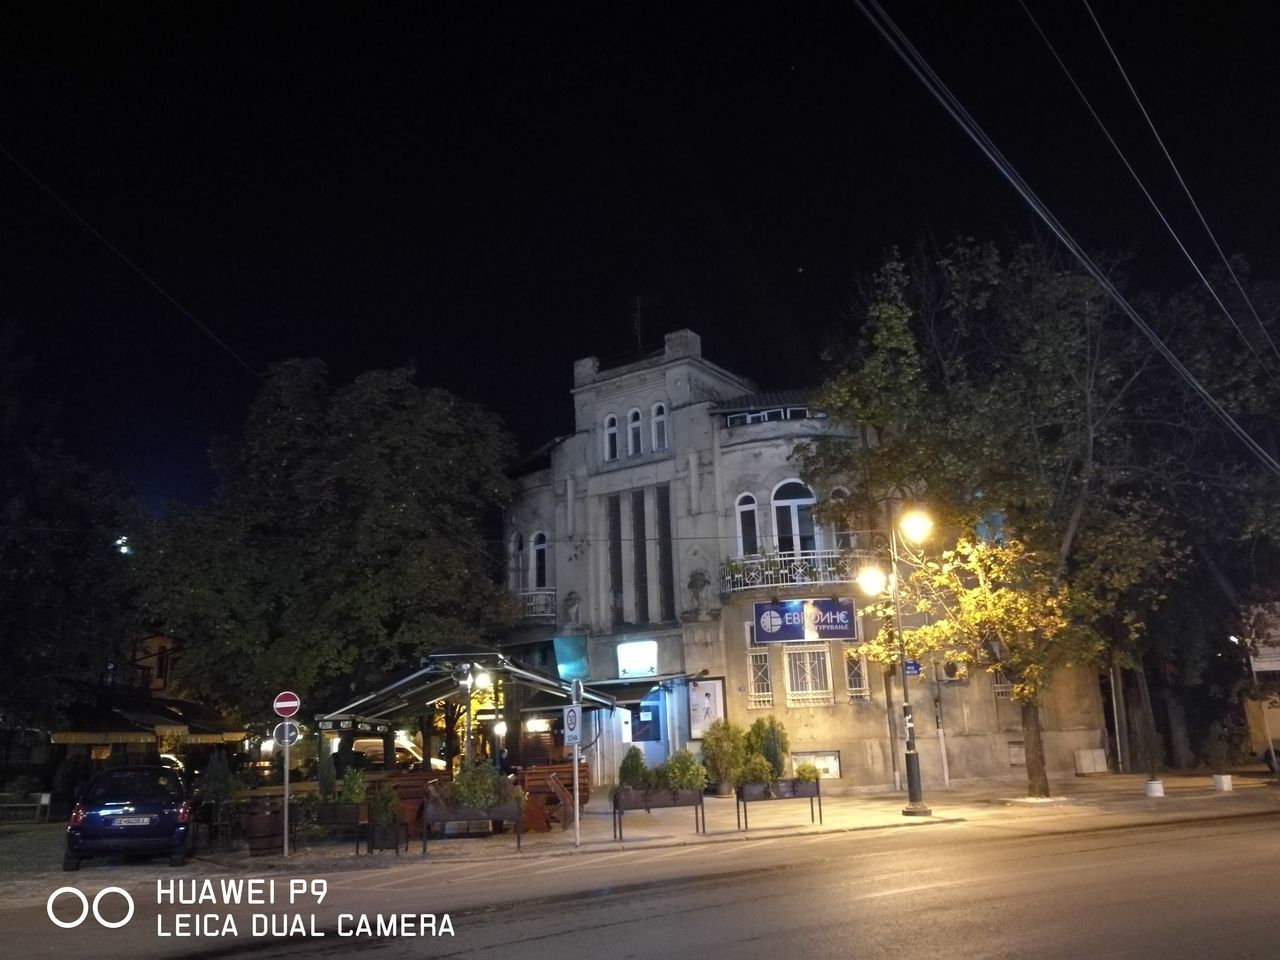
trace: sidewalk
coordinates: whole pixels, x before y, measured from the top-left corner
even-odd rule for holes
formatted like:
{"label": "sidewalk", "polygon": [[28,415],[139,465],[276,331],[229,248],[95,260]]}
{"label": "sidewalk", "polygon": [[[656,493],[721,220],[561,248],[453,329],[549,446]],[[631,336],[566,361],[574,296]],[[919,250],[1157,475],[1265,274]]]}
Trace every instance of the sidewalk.
{"label": "sidewalk", "polygon": [[[810,823],[810,803],[805,799],[752,803],[748,811],[750,830],[738,829],[733,798],[705,798],[706,834],[695,834],[693,808],[664,808],[649,813],[630,811],[622,817],[623,841],[615,840],[605,792],[594,795],[582,818],[579,847],[574,846],[574,829],[524,834],[518,854],[514,833],[430,839],[426,860],[487,861],[502,858],[584,855],[608,851],[743,841],[808,834],[932,827],[948,824],[1005,822],[1050,834],[1237,816],[1280,814],[1280,788],[1260,770],[1234,774],[1232,792],[1215,792],[1210,775],[1164,775],[1164,798],[1147,799],[1142,774],[1051,780],[1052,798],[1037,801],[1025,797],[1025,780],[941,788],[927,785],[924,798],[933,815],[926,817],[904,817],[905,793],[822,797],[822,823],[814,802],[814,821]],[[344,869],[388,866],[406,859],[422,861],[421,839],[410,841],[408,852],[354,856],[350,843],[314,845],[290,856],[249,857],[243,854],[200,853],[202,860],[232,869],[260,871],[279,868]]]}

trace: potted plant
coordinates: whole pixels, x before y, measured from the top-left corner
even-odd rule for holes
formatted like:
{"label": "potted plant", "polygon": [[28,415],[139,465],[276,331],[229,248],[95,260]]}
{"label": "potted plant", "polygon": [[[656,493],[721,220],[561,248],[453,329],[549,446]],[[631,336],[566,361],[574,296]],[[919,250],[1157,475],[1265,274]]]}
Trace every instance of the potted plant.
{"label": "potted plant", "polygon": [[395,790],[386,783],[379,783],[373,792],[369,802],[368,846],[370,853],[374,850],[407,848],[407,825],[401,820],[399,799]]}
{"label": "potted plant", "polygon": [[1158,798],[1164,796],[1163,782],[1158,775],[1163,764],[1163,742],[1159,735],[1154,729],[1147,728],[1140,737],[1138,753],[1143,765],[1147,768],[1148,774],[1145,786],[1145,795],[1150,798]]}
{"label": "potted plant", "polygon": [[749,755],[735,775],[739,798],[745,801],[770,799],[773,795],[773,783],[774,779],[773,766],[765,757],[757,753]]}
{"label": "potted plant", "polygon": [[794,772],[794,797],[806,797],[817,796],[819,791],[820,770],[812,762],[802,762],[795,765]]}
{"label": "potted plant", "polygon": [[615,810],[638,809],[648,809],[648,790],[653,776],[646,766],[643,754],[639,747],[633,745],[627,751],[619,767],[617,784],[610,793]]}
{"label": "potted plant", "polygon": [[438,793],[439,799],[428,798],[426,814],[428,822],[519,820],[523,793],[517,785],[502,775],[492,763],[475,762],[463,766],[451,782],[442,785]]}
{"label": "potted plant", "polygon": [[673,806],[700,805],[707,780],[707,769],[686,749],[681,749],[673,754],[660,768],[662,772],[660,785],[663,792],[670,792]]}
{"label": "potted plant", "polygon": [[715,720],[705,731],[702,740],[702,755],[709,777],[716,786],[718,796],[730,796],[733,790],[735,773],[743,763],[746,757],[745,739],[746,731],[726,720]]}
{"label": "potted plant", "polygon": [[1215,791],[1230,792],[1233,788],[1231,775],[1228,771],[1231,758],[1231,751],[1222,723],[1213,722],[1209,729],[1206,756],[1213,778]]}
{"label": "potted plant", "polygon": [[790,752],[789,739],[784,726],[775,716],[770,715],[766,718],[760,718],[755,721],[745,735],[745,744],[747,753],[761,755],[769,761],[773,770],[772,780],[777,780],[784,776],[786,759]]}

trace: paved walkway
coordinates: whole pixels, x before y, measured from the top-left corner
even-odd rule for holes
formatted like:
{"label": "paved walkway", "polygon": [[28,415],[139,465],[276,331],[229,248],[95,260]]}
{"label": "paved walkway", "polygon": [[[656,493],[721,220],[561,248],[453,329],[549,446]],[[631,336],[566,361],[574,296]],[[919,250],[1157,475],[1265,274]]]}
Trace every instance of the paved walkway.
{"label": "paved walkway", "polygon": [[[808,799],[752,803],[749,810],[750,830],[738,829],[733,798],[705,798],[706,834],[695,833],[693,808],[671,808],[624,814],[622,842],[616,841],[604,791],[595,796],[583,815],[579,845],[575,848],[573,828],[524,835],[519,854],[513,833],[431,839],[427,859],[491,861],[496,858],[577,855],[646,847],[739,842],[752,839],[829,832],[925,828],[942,824],[981,822],[1020,824],[1040,832],[1055,833],[1225,817],[1280,813],[1280,787],[1260,771],[1234,774],[1232,792],[1216,792],[1209,774],[1165,776],[1164,798],[1152,799],[1145,796],[1145,776],[1111,775],[1095,778],[1064,778],[1050,783],[1054,796],[1044,801],[1025,798],[1025,781],[926,788],[925,802],[931,809],[930,817],[904,817],[905,793],[822,797],[822,819],[811,822]],[[392,852],[355,856],[347,843],[314,845],[292,854],[287,863],[290,868],[337,869],[384,865],[397,858]],[[200,858],[212,865],[256,871],[286,867],[281,856],[255,857],[201,853]],[[422,859],[421,839],[410,841],[409,850],[398,858]]]}

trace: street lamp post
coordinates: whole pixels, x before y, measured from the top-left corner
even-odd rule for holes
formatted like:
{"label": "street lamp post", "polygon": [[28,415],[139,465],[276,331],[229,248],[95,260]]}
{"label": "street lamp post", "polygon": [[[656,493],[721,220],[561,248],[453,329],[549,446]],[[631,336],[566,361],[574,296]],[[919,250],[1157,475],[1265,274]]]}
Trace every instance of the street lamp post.
{"label": "street lamp post", "polygon": [[[890,548],[891,570],[888,579],[890,596],[898,645],[898,662],[902,692],[902,712],[905,734],[905,764],[908,792],[908,805],[902,810],[903,816],[931,816],[931,810],[924,802],[913,712],[909,696],[906,648],[902,627],[898,591],[898,527],[891,524],[889,542]],[[928,535],[933,522],[920,511],[910,511],[899,521],[904,536],[919,543]],[[883,593],[884,579],[873,571],[865,571],[859,575],[859,583],[870,593]]]}

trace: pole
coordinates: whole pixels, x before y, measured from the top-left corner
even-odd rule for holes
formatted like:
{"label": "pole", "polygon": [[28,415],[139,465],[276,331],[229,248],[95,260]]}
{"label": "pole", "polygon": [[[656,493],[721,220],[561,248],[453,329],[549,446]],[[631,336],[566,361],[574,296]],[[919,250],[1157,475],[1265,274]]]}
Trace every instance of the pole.
{"label": "pole", "polygon": [[290,750],[288,730],[288,723],[286,719],[285,732],[284,754],[283,799],[283,856],[287,858],[289,854],[289,798],[290,776]]}
{"label": "pole", "polygon": [[[575,848],[580,847],[579,777],[581,720],[579,726],[579,739],[575,741],[573,752],[573,803],[574,825],[574,842]],[[580,707],[582,694],[582,682],[574,679],[572,687],[573,702]]]}
{"label": "pole", "polygon": [[935,721],[938,735],[944,786],[950,787],[949,766],[946,745],[941,696],[941,684],[938,672],[938,661],[936,655],[933,659],[933,670]]}
{"label": "pole", "polygon": [[910,703],[907,672],[905,639],[902,630],[897,582],[898,570],[897,531],[891,528],[890,544],[892,564],[891,595],[899,648],[899,666],[903,697],[903,718],[906,738],[905,761],[908,789],[908,805],[902,810],[903,816],[931,816],[931,811],[924,803],[912,708]]}

